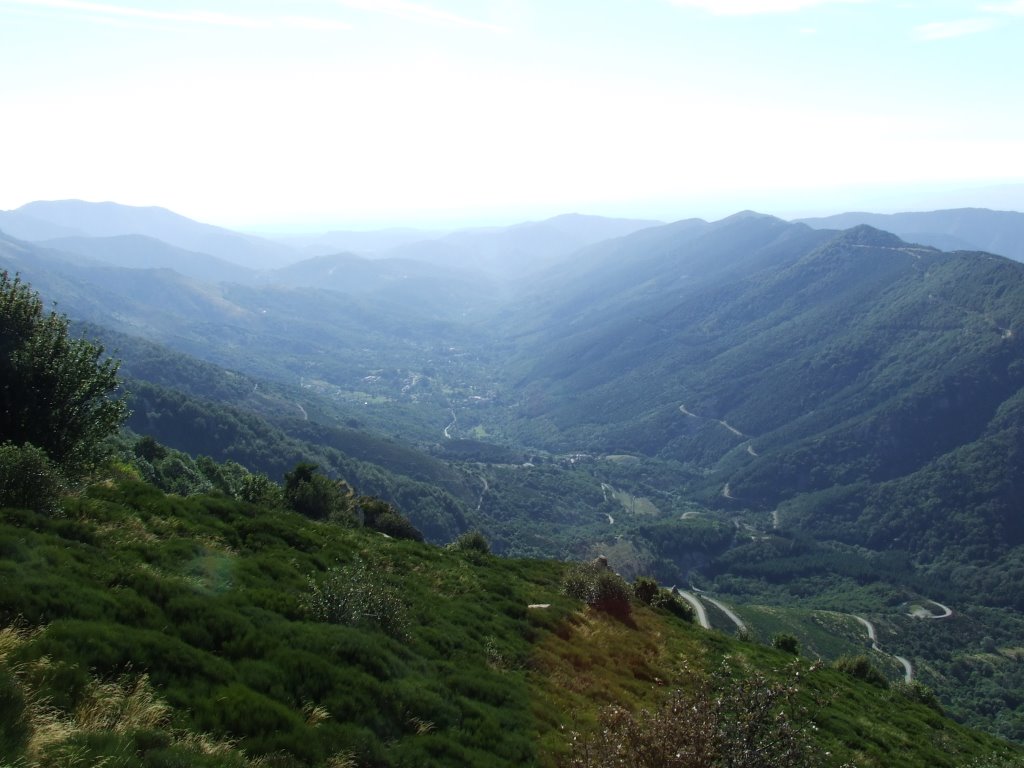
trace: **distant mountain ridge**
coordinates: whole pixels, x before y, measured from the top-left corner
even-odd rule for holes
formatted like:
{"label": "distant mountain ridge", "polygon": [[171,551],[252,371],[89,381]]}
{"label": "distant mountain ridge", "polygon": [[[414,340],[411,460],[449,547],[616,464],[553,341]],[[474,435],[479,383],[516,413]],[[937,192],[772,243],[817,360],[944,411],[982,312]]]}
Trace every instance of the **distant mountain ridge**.
{"label": "distant mountain ridge", "polygon": [[172,269],[186,276],[208,282],[246,282],[254,279],[255,271],[221,258],[176,247],[156,238],[143,235],[116,235],[107,237],[94,237],[76,236],[37,241],[40,246],[69,253],[79,254],[106,265],[134,269]]}
{"label": "distant mountain ridge", "polygon": [[594,243],[631,234],[664,223],[650,220],[615,219],[577,214],[566,214],[538,222],[527,222],[507,227],[484,228],[461,230],[436,239],[399,246],[384,252],[387,257],[418,260],[445,267],[468,269],[503,278],[521,277],[545,268]]}
{"label": "distant mountain ridge", "polygon": [[976,250],[999,254],[1020,261],[1024,261],[1024,213],[976,208],[957,209],[889,214],[850,212],[826,217],[798,219],[798,221],[819,229],[844,229],[863,224],[894,233],[907,241],[929,245],[945,250]]}
{"label": "distant mountain ridge", "polygon": [[28,240],[49,239],[60,237],[110,237],[124,235],[144,235],[189,251],[209,254],[248,268],[261,269],[282,266],[301,258],[296,252],[282,244],[195,221],[163,208],[127,206],[111,202],[89,202],[78,200],[32,202],[0,215],[0,229],[15,237]]}

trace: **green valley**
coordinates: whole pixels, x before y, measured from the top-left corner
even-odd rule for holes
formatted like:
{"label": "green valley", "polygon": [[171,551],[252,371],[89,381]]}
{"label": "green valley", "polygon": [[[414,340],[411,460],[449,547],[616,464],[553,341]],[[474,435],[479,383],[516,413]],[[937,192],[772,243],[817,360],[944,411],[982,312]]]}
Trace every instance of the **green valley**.
{"label": "green valley", "polygon": [[[35,663],[56,634],[79,693],[140,668],[182,728],[210,733],[256,755],[295,751],[301,764],[319,765],[352,751],[357,764],[549,764],[570,758],[567,713],[583,712],[587,732],[606,703],[649,709],[684,678],[679,663],[696,664],[709,682],[723,657],[777,681],[784,647],[797,647],[818,696],[859,677],[884,708],[904,695],[930,704],[932,714],[905,727],[928,730],[938,707],[960,722],[1018,742],[1024,740],[1019,614],[1024,586],[1024,521],[1021,517],[1024,268],[1011,260],[980,252],[942,252],[862,225],[839,233],[747,212],[726,219],[621,229],[576,251],[558,251],[562,228],[523,270],[459,271],[452,261],[465,245],[401,245],[402,258],[326,257],[217,284],[170,271],[90,263],[104,244],[75,242],[75,254],[5,237],[0,256],[120,359],[129,428],[112,447],[121,468],[69,485],[59,513],[11,518],[12,553],[46,571],[35,550],[53,552],[53,578],[63,594],[88,572],[105,573],[90,596],[49,609],[23,601],[42,592],[28,582],[11,582],[7,620],[26,663]],[[115,599],[124,581],[97,566],[108,544],[188,587],[182,558],[205,558],[195,544],[163,554],[160,531],[147,529],[151,507],[174,535],[211,541],[211,566],[258,556],[238,531],[266,518],[268,558],[247,588],[263,595],[218,631],[210,617],[215,657],[259,615],[275,626],[275,647],[244,658],[272,683],[221,667],[176,649],[196,675],[184,681],[131,650],[157,640],[135,637],[116,653],[95,646],[98,657],[78,656],[61,621],[134,621]],[[368,682],[360,702],[399,709],[356,717],[353,703],[308,701],[276,676],[281,646],[315,620],[301,609],[303,590],[342,567],[347,583],[383,573],[382,593],[401,600],[412,627],[428,627],[447,612],[415,577],[420,562],[441,596],[455,600],[454,571],[481,613],[452,618],[381,665],[400,678],[422,673],[425,706]],[[623,626],[561,594],[565,564],[601,557],[630,582],[648,576],[702,606],[710,633],[639,604]],[[306,462],[348,499],[381,499],[389,531],[422,533],[428,544],[385,540],[340,513],[304,521],[280,498],[242,490],[276,488]],[[490,682],[464,682],[467,699],[443,704],[446,653],[484,658],[485,675],[516,673],[509,700],[488,699]],[[834,764],[889,765],[882,753],[906,748],[849,735],[849,709],[818,740]],[[268,731],[293,733],[279,747],[212,713],[210,700],[230,689],[247,702],[250,690],[266,698]],[[95,564],[81,567],[62,555],[63,520],[77,521]],[[513,258],[523,233],[481,233],[470,239],[496,259]],[[305,732],[302,707],[311,702],[352,726]],[[175,620],[157,598],[135,606],[142,631]],[[604,679],[624,646],[645,648],[625,679]],[[953,747],[946,757],[908,757],[908,764],[966,765],[975,747]],[[479,530],[493,555],[442,548]],[[558,689],[546,689],[537,658],[565,671]],[[510,741],[485,759],[480,751],[494,731]],[[607,645],[590,659],[579,643],[591,634]],[[307,653],[342,662],[311,634]],[[481,717],[477,737],[460,731],[470,709]],[[139,550],[122,541],[107,528],[137,531]],[[44,532],[22,547],[18,526]],[[449,714],[437,721],[423,713],[434,706]],[[111,259],[128,260],[120,240]],[[184,744],[164,734],[167,750]]]}

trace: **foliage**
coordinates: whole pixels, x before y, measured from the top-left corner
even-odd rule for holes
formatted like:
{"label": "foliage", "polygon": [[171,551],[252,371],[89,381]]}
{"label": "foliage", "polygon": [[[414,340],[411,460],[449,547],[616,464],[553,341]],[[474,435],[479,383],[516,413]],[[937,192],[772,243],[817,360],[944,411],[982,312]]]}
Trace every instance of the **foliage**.
{"label": "foliage", "polygon": [[881,688],[889,688],[889,683],[886,677],[874,666],[866,655],[858,655],[856,656],[842,656],[832,663],[834,668],[846,674]]}
{"label": "foliage", "polygon": [[490,545],[485,536],[479,530],[472,530],[462,534],[453,541],[449,546],[453,550],[484,555],[490,554]]}
{"label": "foliage", "polygon": [[647,577],[640,577],[633,582],[633,595],[641,602],[648,605],[652,604],[660,589],[657,583],[654,579]]}
{"label": "foliage", "polygon": [[[55,717],[37,723],[75,723],[76,713],[97,710],[96,691],[105,700],[136,700],[142,712],[163,701],[170,718],[142,731],[80,730],[65,745],[86,765],[129,756],[139,768],[165,768],[169,765],[242,766],[245,760],[294,766],[358,765],[478,766],[549,765],[568,749],[569,712],[589,724],[610,700],[653,709],[668,688],[689,688],[724,655],[732,656],[736,685],[757,671],[787,685],[773,670],[786,663],[783,654],[678,622],[639,604],[627,623],[600,611],[581,612],[559,590],[569,567],[555,562],[482,557],[379,536],[373,531],[311,520],[286,509],[259,507],[222,494],[166,495],[150,485],[124,477],[63,500],[65,514],[51,517],[26,510],[0,510],[0,624],[24,621],[27,627],[14,643],[0,630],[0,692],[15,692],[3,700],[13,714],[0,762],[23,763],[35,726],[19,729],[17,713],[42,700]],[[901,697],[900,709],[856,678],[804,666],[800,678],[830,702],[815,734],[818,744],[867,768],[923,765],[952,766],[1000,745]],[[364,605],[354,624],[323,622],[308,611],[316,593]],[[366,615],[405,615],[401,640]],[[398,599],[382,612],[376,609],[384,592]],[[151,687],[132,699],[142,673]],[[941,732],[945,753],[927,751]],[[864,723],[870,734],[846,734]]]}
{"label": "foliage", "polygon": [[423,534],[404,516],[392,505],[382,500],[366,496],[362,496],[355,500],[355,507],[362,518],[363,523],[366,527],[394,538],[420,541],[424,540]]}
{"label": "foliage", "polygon": [[631,766],[635,768],[688,768],[692,766],[729,766],[733,768],[805,768],[825,764],[825,755],[812,744],[805,714],[799,704],[795,680],[780,682],[755,673],[739,679],[726,667],[720,667],[687,690],[675,689],[658,708],[634,714],[619,706],[611,706],[601,713],[597,733],[575,736],[571,755],[561,764],[574,768],[603,768],[607,766]]}
{"label": "foliage", "polygon": [[19,507],[42,512],[51,512],[56,510],[64,483],[61,473],[54,466],[43,450],[31,444],[16,445],[8,443],[0,445],[0,507]]}
{"label": "foliage", "polygon": [[799,655],[800,647],[799,641],[793,634],[776,634],[772,639],[772,647],[776,648],[792,655]]}
{"label": "foliage", "polygon": [[577,564],[569,570],[563,580],[563,592],[568,596],[582,601],[591,607],[621,618],[627,618],[631,612],[631,589],[622,577],[610,570],[606,562],[600,560],[592,563]]}
{"label": "foliage", "polygon": [[928,707],[940,713],[942,712],[941,704],[938,699],[933,690],[927,686],[917,681],[906,682],[904,681],[899,681],[890,685],[890,689],[893,694],[901,696],[910,701],[918,703]]}
{"label": "foliage", "polygon": [[40,448],[55,466],[70,476],[80,475],[96,463],[102,441],[119,427],[126,413],[124,401],[110,398],[117,388],[117,362],[103,358],[103,348],[85,340],[70,338],[67,318],[54,312],[44,313],[42,300],[17,277],[11,279],[6,271],[0,271],[0,382],[0,442],[19,446],[30,444]]}
{"label": "foliage", "polygon": [[310,578],[309,589],[304,601],[304,607],[313,620],[336,624],[376,627],[395,638],[401,639],[405,636],[408,625],[408,612],[400,594],[377,574],[371,571],[360,558],[351,563],[331,569],[320,579]]}
{"label": "foliage", "polygon": [[284,497],[288,505],[297,512],[312,519],[322,520],[339,518],[349,512],[349,505],[338,484],[318,472],[316,465],[309,463],[299,463],[294,469],[285,474]]}

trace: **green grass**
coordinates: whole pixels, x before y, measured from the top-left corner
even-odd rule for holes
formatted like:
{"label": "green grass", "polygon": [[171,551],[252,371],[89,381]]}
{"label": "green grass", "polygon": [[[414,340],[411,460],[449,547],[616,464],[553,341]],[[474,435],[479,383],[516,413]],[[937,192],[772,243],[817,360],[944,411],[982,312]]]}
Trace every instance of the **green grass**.
{"label": "green grass", "polygon": [[[626,621],[587,608],[560,593],[566,565],[553,561],[510,559],[386,538],[371,531],[311,521],[289,512],[255,507],[217,495],[169,496],[139,481],[93,485],[80,497],[66,500],[62,518],[9,509],[0,512],[0,627],[22,626],[15,643],[0,643],[0,691],[11,725],[0,732],[0,760],[41,766],[78,756],[91,764],[131,755],[128,765],[150,768],[172,765],[240,766],[262,757],[274,765],[329,766],[349,755],[360,766],[553,766],[566,751],[571,730],[592,728],[603,705],[645,708],[724,660],[738,671],[756,669],[783,680],[793,675],[792,657],[755,643],[741,642],[638,604]],[[892,700],[861,681],[799,661],[800,685],[823,701],[816,713],[819,743],[833,751],[836,764],[857,755],[861,766],[952,765],[1003,748],[997,740],[968,731],[914,703]],[[352,588],[367,596],[396,594],[403,622],[315,621],[306,606],[311,590],[336,570],[361,575]],[[132,693],[165,714],[151,723],[120,729],[84,714],[97,708],[97,685],[127,701]]]}

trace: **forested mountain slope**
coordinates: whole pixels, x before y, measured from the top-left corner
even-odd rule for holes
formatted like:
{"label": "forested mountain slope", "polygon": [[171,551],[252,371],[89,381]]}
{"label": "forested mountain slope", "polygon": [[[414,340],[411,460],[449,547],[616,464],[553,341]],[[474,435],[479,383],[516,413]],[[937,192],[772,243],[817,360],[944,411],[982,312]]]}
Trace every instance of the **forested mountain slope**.
{"label": "forested mountain slope", "polygon": [[[1018,403],[1024,383],[1024,350],[1020,336],[1024,313],[1024,266],[1004,258],[977,252],[948,253],[904,243],[896,237],[864,226],[836,234],[757,215],[743,215],[710,225],[691,223],[666,242],[651,242],[655,229],[588,253],[592,268],[583,287],[553,282],[537,294],[531,334],[520,339],[516,355],[522,436],[560,450],[630,452],[678,461],[700,469],[705,476],[691,487],[709,503],[767,508],[836,486],[853,488],[850,507],[805,507],[792,519],[821,536],[933,556],[963,542],[966,528],[1001,552],[1021,543]],[[941,499],[928,515],[920,508],[929,497]],[[894,508],[885,501],[895,495],[904,500]],[[957,467],[957,484],[948,479],[951,467]]]}
{"label": "forested mountain slope", "polygon": [[894,233],[909,242],[931,245],[944,250],[980,250],[1006,256],[1024,262],[1024,214],[1016,211],[993,210],[981,208],[961,208],[937,211],[884,214],[852,212],[825,217],[802,219],[801,221],[815,228],[844,229],[865,224]]}

